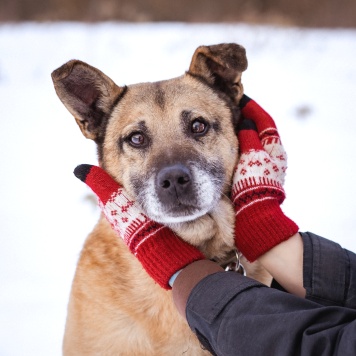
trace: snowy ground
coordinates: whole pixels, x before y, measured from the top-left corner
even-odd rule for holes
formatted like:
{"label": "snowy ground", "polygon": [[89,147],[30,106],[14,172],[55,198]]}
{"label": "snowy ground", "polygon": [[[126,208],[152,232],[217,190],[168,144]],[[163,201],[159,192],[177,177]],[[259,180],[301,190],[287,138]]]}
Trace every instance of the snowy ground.
{"label": "snowy ground", "polygon": [[160,24],[153,25],[107,24],[92,25],[63,23],[54,25],[48,24],[0,25],[0,156],[1,162],[0,189],[0,356],[25,355],[59,355],[65,319],[68,296],[77,258],[85,237],[97,220],[98,212],[87,200],[88,189],[72,175],[73,168],[80,163],[96,163],[94,143],[84,139],[71,116],[62,105],[55,94],[50,77],[50,72],[71,58],[81,59],[101,69],[119,84],[128,84],[140,81],[153,81],[181,75],[188,67],[192,53],[198,45],[225,42],[238,42],[246,47],[250,66],[243,78],[246,93],[258,101],[275,118],[289,156],[289,168],[286,187],[288,197],[284,205],[285,212],[297,222],[302,230],[309,230],[339,242],[347,248],[356,250],[355,232],[356,228],[356,139],[356,31],[330,30],[305,30],[239,25],[206,25]]}

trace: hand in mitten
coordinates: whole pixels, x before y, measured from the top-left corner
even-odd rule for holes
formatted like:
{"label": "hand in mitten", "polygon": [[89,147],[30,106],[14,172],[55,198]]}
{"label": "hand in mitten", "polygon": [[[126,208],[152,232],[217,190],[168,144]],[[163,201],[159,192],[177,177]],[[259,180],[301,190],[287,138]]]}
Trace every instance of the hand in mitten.
{"label": "hand in mitten", "polygon": [[281,242],[289,238],[298,232],[298,226],[282,212],[280,205],[286,197],[283,187],[287,165],[287,157],[283,147],[274,121],[256,102],[244,95],[240,103],[243,120],[240,125],[238,134],[241,156],[233,177],[232,199],[235,209],[236,218],[235,225],[235,240],[237,248],[251,263],[266,252]]}
{"label": "hand in mitten", "polygon": [[130,250],[138,259],[149,275],[162,287],[166,289],[170,289],[169,282],[170,278],[178,271],[194,261],[200,260],[205,258],[203,254],[194,247],[185,242],[179,238],[168,228],[151,220],[145,215],[141,211],[137,203],[128,196],[124,189],[103,170],[95,166],[82,164],[75,168],[74,173],[77,177],[88,185],[98,197],[100,206],[107,219],[111,224],[113,228],[123,240]]}

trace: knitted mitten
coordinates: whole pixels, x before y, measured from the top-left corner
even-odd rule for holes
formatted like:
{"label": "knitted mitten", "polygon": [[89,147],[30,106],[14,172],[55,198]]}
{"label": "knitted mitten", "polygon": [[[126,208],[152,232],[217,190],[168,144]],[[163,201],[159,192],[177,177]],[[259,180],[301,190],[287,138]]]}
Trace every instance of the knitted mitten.
{"label": "knitted mitten", "polygon": [[93,191],[97,195],[101,209],[113,228],[123,240],[130,250],[138,259],[149,275],[162,287],[166,289],[170,289],[169,282],[170,278],[178,271],[194,261],[206,258],[203,254],[194,247],[185,242],[179,238],[168,228],[151,220],[143,214],[135,201],[130,198],[122,187],[108,175],[105,171],[98,167],[90,165],[78,165],[74,171],[75,176],[86,183]]}
{"label": "knitted mitten", "polygon": [[256,102],[244,95],[240,103],[243,120],[240,125],[238,134],[241,155],[233,178],[232,199],[235,209],[236,218],[235,231],[235,240],[237,248],[251,263],[273,247],[297,233],[299,227],[282,212],[280,205],[286,197],[283,187],[287,165],[287,157],[283,147],[274,120]]}

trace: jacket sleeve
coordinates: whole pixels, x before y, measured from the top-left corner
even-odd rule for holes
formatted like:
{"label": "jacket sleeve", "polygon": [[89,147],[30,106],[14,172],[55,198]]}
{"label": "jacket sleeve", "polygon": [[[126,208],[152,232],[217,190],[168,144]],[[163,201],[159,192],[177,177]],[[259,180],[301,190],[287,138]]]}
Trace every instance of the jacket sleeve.
{"label": "jacket sleeve", "polygon": [[317,302],[323,305],[344,306],[350,308],[356,309],[356,254],[345,249],[336,243],[309,232],[305,233],[301,233],[304,247],[303,268],[303,283],[306,290],[306,298]]}
{"label": "jacket sleeve", "polygon": [[[191,328],[195,332],[203,346],[215,355],[304,355],[356,355],[356,327],[355,292],[356,259],[355,254],[342,248],[335,243],[310,233],[303,233],[304,251],[304,284],[307,291],[307,299],[303,299],[275,289],[267,287],[253,280],[232,272],[223,272],[219,269],[208,265],[210,261],[199,261],[181,272],[173,288],[173,295],[176,299],[176,304],[184,305],[187,320]],[[186,300],[179,304],[180,289],[187,284],[187,280],[190,280],[189,292]]]}
{"label": "jacket sleeve", "polygon": [[291,355],[356,355],[356,310],[337,306],[323,306],[310,300],[299,298],[284,292],[263,285],[255,281],[232,272],[217,272],[206,277],[198,283],[189,296],[186,309],[186,315],[188,323],[197,336],[203,346],[214,355],[274,355],[278,356]]}

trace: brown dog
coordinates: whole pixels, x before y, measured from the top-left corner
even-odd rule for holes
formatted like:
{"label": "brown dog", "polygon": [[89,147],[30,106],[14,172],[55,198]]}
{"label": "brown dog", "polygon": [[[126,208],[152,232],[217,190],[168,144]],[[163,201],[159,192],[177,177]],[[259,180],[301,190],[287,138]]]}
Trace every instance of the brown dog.
{"label": "brown dog", "polygon": [[[195,51],[189,69],[183,76],[165,81],[120,87],[99,70],[77,60],[69,61],[51,74],[58,96],[75,118],[84,136],[94,140],[97,144],[100,165],[134,197],[149,217],[170,227],[183,239],[196,246],[209,258],[222,262],[229,259],[234,252],[234,212],[229,198],[232,175],[238,160],[238,143],[234,128],[240,116],[238,104],[243,92],[240,75],[248,67],[244,48],[236,44],[221,44],[213,46],[201,46]],[[179,316],[171,300],[171,293],[160,288],[145,272],[129,250],[113,231],[105,219],[101,218],[85,243],[77,268],[70,297],[64,342],[64,355],[201,355],[205,354],[183,318]]]}

